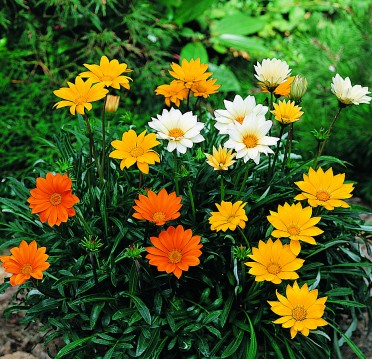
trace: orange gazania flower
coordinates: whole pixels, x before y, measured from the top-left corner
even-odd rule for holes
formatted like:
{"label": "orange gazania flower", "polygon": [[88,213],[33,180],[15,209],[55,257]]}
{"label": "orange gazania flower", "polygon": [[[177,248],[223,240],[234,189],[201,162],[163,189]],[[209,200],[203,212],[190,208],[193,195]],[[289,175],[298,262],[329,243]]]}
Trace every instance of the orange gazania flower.
{"label": "orange gazania flower", "polygon": [[217,93],[219,88],[222,85],[217,85],[214,83],[218,80],[216,79],[208,79],[210,80],[205,80],[199,81],[195,83],[191,86],[191,89],[195,97],[202,97],[206,98],[211,94]]}
{"label": "orange gazania flower", "polygon": [[[278,97],[283,96],[288,98],[290,94],[291,86],[292,83],[295,77],[296,76],[291,76],[285,81],[277,86],[273,93]],[[263,92],[270,92],[265,84],[261,84],[261,88]]]}
{"label": "orange gazania flower", "polygon": [[155,91],[156,95],[162,95],[165,97],[165,101],[166,105],[170,107],[171,106],[171,102],[174,103],[178,108],[180,105],[180,101],[186,99],[188,95],[190,90],[186,88],[183,81],[175,80],[173,80],[170,84],[166,84],[158,86]]}
{"label": "orange gazania flower", "polygon": [[41,221],[43,223],[47,221],[50,226],[59,225],[63,222],[67,222],[68,218],[74,216],[76,213],[72,206],[79,202],[79,198],[71,193],[72,180],[66,175],[47,173],[46,178],[42,178],[40,177],[36,179],[36,188],[29,191],[31,194],[27,201],[31,204],[29,206],[32,210],[32,214],[38,213]]}
{"label": "orange gazania flower", "polygon": [[15,247],[10,250],[12,256],[1,256],[0,259],[6,272],[13,274],[10,279],[10,284],[13,286],[22,284],[32,277],[36,279],[43,279],[43,274],[42,272],[49,268],[50,264],[46,261],[49,256],[45,254],[46,247],[37,248],[36,241],[33,241],[29,244],[23,240],[19,247]]}
{"label": "orange gazania flower", "polygon": [[182,271],[187,271],[189,267],[198,265],[200,262],[199,258],[202,253],[199,249],[203,246],[200,243],[200,235],[193,236],[191,229],[184,230],[183,226],[179,225],[176,227],[170,226],[166,231],[162,231],[159,235],[159,237],[151,237],[150,239],[154,247],[147,247],[146,250],[149,253],[146,257],[151,265],[157,266],[158,271],[164,271],[169,274],[172,273],[179,279],[182,275]]}
{"label": "orange gazania flower", "polygon": [[168,71],[174,78],[179,80],[183,82],[186,88],[191,88],[193,84],[199,81],[205,80],[213,74],[210,72],[206,72],[207,68],[208,68],[208,64],[200,64],[200,58],[195,59],[197,60],[191,59],[190,62],[185,59],[182,60],[181,66],[175,63],[170,64],[173,71]]}
{"label": "orange gazania flower", "polygon": [[168,221],[178,218],[180,214],[179,210],[182,206],[181,202],[182,198],[181,196],[177,197],[175,192],[168,194],[165,188],[164,188],[157,194],[150,190],[147,191],[147,196],[143,195],[139,195],[139,200],[135,199],[136,206],[132,207],[137,211],[132,216],[136,218],[142,220],[147,220],[154,223],[159,226],[163,225]]}

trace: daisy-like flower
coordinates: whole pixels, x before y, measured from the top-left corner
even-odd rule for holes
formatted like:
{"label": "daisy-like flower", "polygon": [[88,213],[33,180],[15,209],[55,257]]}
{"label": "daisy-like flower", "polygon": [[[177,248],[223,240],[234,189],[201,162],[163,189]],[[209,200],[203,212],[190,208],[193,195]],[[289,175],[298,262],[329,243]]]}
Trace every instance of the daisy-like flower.
{"label": "daisy-like flower", "polygon": [[109,61],[106,56],[102,56],[99,65],[93,64],[83,64],[89,71],[83,72],[79,75],[84,78],[89,78],[96,82],[103,83],[107,87],[112,87],[119,90],[121,86],[129,90],[130,88],[129,81],[133,80],[129,77],[121,74],[133,71],[127,68],[127,64],[123,63],[119,63],[116,59]]}
{"label": "daisy-like flower", "polygon": [[275,145],[279,139],[275,137],[266,136],[272,125],[272,121],[263,121],[256,117],[256,114],[252,114],[248,115],[242,124],[238,123],[235,123],[228,128],[229,140],[224,145],[225,147],[234,149],[237,152],[236,159],[242,158],[246,162],[251,159],[257,164],[260,162],[260,154],[263,153],[267,155],[274,152],[269,146]]}
{"label": "daisy-like flower", "polygon": [[74,116],[76,112],[82,115],[85,113],[84,110],[90,111],[92,108],[91,102],[97,101],[105,97],[108,92],[103,83],[92,84],[95,82],[93,79],[88,79],[84,82],[80,76],[76,76],[75,83],[67,82],[69,88],[61,88],[52,92],[56,95],[64,100],[56,103],[53,107],[60,108],[70,106],[70,113]]}
{"label": "daisy-like flower", "polygon": [[219,130],[220,134],[227,134],[229,126],[235,123],[242,124],[246,117],[252,113],[256,115],[256,121],[261,121],[259,120],[265,121],[265,116],[268,110],[268,107],[257,104],[253,96],[249,96],[244,99],[239,95],[236,95],[233,101],[224,100],[226,110],[222,109],[215,111],[215,121],[216,119],[215,127]]}
{"label": "daisy-like flower", "polygon": [[218,92],[218,90],[221,85],[214,83],[218,80],[216,79],[211,79],[207,80],[203,80],[196,82],[191,86],[191,90],[193,93],[195,97],[201,97],[206,98],[210,95]]}
{"label": "daisy-like flower", "polygon": [[207,68],[208,68],[208,64],[200,64],[200,58],[195,59],[197,60],[191,59],[190,62],[185,59],[182,60],[181,66],[175,63],[170,64],[173,71],[169,71],[172,77],[181,81],[182,81],[187,89],[190,89],[196,82],[200,81],[205,80],[212,75],[212,72],[206,72]]}
{"label": "daisy-like flower", "polygon": [[205,139],[200,133],[204,126],[202,122],[197,122],[197,118],[191,111],[183,114],[177,109],[171,108],[169,111],[164,109],[161,115],[157,115],[157,119],[152,117],[152,121],[148,123],[149,126],[157,131],[157,138],[170,141],[168,143],[167,149],[170,153],[174,150],[182,154],[186,152],[187,148],[192,148],[193,144],[201,142]]}
{"label": "daisy-like flower", "polygon": [[216,230],[217,232],[221,230],[225,232],[229,229],[233,231],[239,226],[240,228],[244,229],[246,224],[245,222],[249,220],[244,209],[246,202],[238,201],[234,203],[222,201],[221,204],[215,203],[215,204],[219,212],[211,212],[211,216],[209,218],[209,222],[211,225],[211,230]]}
{"label": "daisy-like flower", "polygon": [[201,237],[197,235],[193,236],[191,229],[184,229],[182,225],[178,225],[177,228],[170,226],[166,231],[162,231],[159,235],[159,237],[150,237],[150,240],[154,247],[147,247],[146,250],[148,253],[145,258],[149,259],[149,264],[157,267],[158,271],[164,271],[169,274],[172,273],[179,279],[181,276],[183,271],[188,271],[190,266],[197,266],[200,262],[199,258],[202,253],[199,249],[203,246],[200,242]]}
{"label": "daisy-like flower", "polygon": [[128,168],[136,163],[139,170],[145,174],[149,174],[149,164],[155,164],[155,162],[160,162],[160,158],[157,152],[150,149],[160,144],[160,142],[156,140],[156,134],[151,133],[146,136],[146,130],[137,136],[136,132],[131,129],[128,131],[123,133],[122,140],[115,140],[110,143],[116,149],[109,154],[109,157],[122,160],[120,164],[120,169]]}
{"label": "daisy-like flower", "polygon": [[255,247],[252,248],[252,254],[247,255],[255,262],[247,262],[244,264],[251,268],[248,273],[255,276],[255,281],[270,281],[275,284],[280,284],[283,279],[288,280],[288,279],[293,280],[299,278],[298,274],[295,271],[301,268],[304,262],[304,260],[297,258],[290,249],[288,245],[283,245],[281,241],[278,239],[274,242],[270,239],[265,243],[260,240],[257,248]]}
{"label": "daisy-like flower", "polygon": [[303,113],[300,108],[302,107],[296,106],[295,102],[288,101],[288,102],[279,100],[278,105],[277,103],[273,103],[274,108],[275,109],[270,112],[275,116],[275,119],[279,122],[284,125],[299,121]]}
{"label": "daisy-like flower", "polygon": [[[290,95],[291,90],[291,86],[295,78],[295,76],[291,76],[287,78],[287,80],[280,84],[273,92],[276,96],[277,97],[283,96],[288,98]],[[262,84],[261,86],[261,90],[264,92],[270,92],[267,88],[265,84]]]}
{"label": "daisy-like flower", "polygon": [[12,256],[1,256],[0,259],[6,272],[12,274],[10,278],[10,284],[13,286],[22,284],[32,277],[36,279],[43,279],[43,271],[49,268],[50,264],[46,261],[49,257],[46,253],[46,247],[37,248],[36,241],[32,241],[29,245],[26,241],[22,240],[19,247],[15,247],[10,250]]}
{"label": "daisy-like flower", "polygon": [[320,326],[324,326],[328,324],[322,317],[326,308],[325,304],[327,297],[318,298],[318,289],[309,290],[306,283],[300,288],[295,280],[293,287],[287,284],[286,291],[286,297],[277,292],[276,293],[278,301],[267,301],[271,306],[271,310],[280,317],[272,323],[281,324],[283,328],[290,328],[290,332],[292,340],[300,331],[304,336],[308,336],[310,330],[314,330]]}
{"label": "daisy-like flower", "polygon": [[321,219],[321,217],[312,217],[312,209],[310,206],[303,208],[300,203],[290,205],[286,202],[284,206],[278,205],[278,212],[270,211],[270,215],[266,217],[271,224],[272,224],[275,229],[271,235],[276,238],[290,238],[290,250],[296,255],[298,255],[301,249],[300,241],[302,241],[315,245],[317,241],[312,237],[322,234],[324,231],[315,226]]}
{"label": "daisy-like flower", "polygon": [[173,80],[170,84],[166,84],[158,86],[155,91],[156,95],[162,95],[165,97],[165,101],[166,105],[170,107],[172,102],[173,103],[178,107],[180,106],[180,101],[185,99],[187,98],[190,91],[190,90],[186,88],[183,81],[177,80]]}
{"label": "daisy-like flower", "polygon": [[232,149],[228,150],[220,145],[218,149],[218,151],[213,145],[213,154],[209,154],[205,153],[206,158],[207,156],[207,161],[205,161],[217,171],[222,170],[229,170],[227,169],[237,161],[233,160],[236,155],[235,153],[232,153]]}
{"label": "daisy-like flower", "polygon": [[321,167],[316,171],[311,167],[308,174],[303,174],[303,181],[294,182],[303,192],[295,197],[296,200],[307,200],[309,205],[313,207],[322,206],[328,210],[334,210],[335,207],[349,208],[350,206],[343,200],[352,197],[351,193],[354,188],[352,184],[344,184],[345,174],[333,175],[333,171],[330,167],[325,173]]}
{"label": "daisy-like flower", "polygon": [[259,84],[265,87],[269,92],[273,92],[279,85],[286,81],[290,74],[291,70],[286,62],[274,58],[272,59],[264,59],[261,65],[258,61],[254,67],[256,72],[255,77],[259,80]]}
{"label": "daisy-like flower", "polygon": [[147,196],[143,195],[139,195],[139,199],[135,201],[136,205],[132,207],[136,212],[132,215],[136,218],[142,220],[147,220],[154,223],[159,226],[164,225],[168,221],[178,218],[180,215],[179,211],[182,206],[181,202],[182,198],[181,195],[177,197],[175,192],[168,194],[165,188],[164,188],[157,194],[150,190],[147,191]]}
{"label": "daisy-like flower", "polygon": [[363,87],[359,85],[352,86],[349,76],[344,79],[337,73],[332,79],[331,89],[338,99],[341,104],[346,106],[352,104],[357,105],[365,103],[370,103],[371,97],[366,95],[370,93],[368,90],[368,87]]}
{"label": "daisy-like flower", "polygon": [[44,223],[47,221],[50,226],[59,225],[63,222],[67,222],[68,218],[74,216],[76,213],[73,207],[75,204],[79,202],[79,198],[71,193],[72,182],[67,174],[62,175],[58,173],[55,175],[51,173],[47,173],[46,178],[42,178],[40,177],[36,179],[36,188],[29,191],[31,195],[27,200],[30,204],[29,206],[32,210],[31,214],[39,214],[40,221]]}

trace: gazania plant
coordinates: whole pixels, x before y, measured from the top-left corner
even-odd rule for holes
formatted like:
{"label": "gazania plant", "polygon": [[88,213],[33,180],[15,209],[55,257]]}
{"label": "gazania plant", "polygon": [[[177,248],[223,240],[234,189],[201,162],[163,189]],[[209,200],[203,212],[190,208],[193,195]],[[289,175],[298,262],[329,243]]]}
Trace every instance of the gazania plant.
{"label": "gazania plant", "polygon": [[18,294],[5,311],[5,316],[22,311],[24,323],[41,322],[45,347],[52,358],[145,358],[179,359],[210,358],[272,359],[341,358],[341,346],[349,346],[357,359],[365,356],[353,341],[353,333],[370,304],[371,268],[367,239],[370,229],[358,216],[365,210],[350,201],[356,184],[341,171],[347,164],[341,159],[322,154],[342,109],[370,102],[367,89],[337,75],[329,85],[340,106],[325,135],[314,140],[314,157],[306,161],[296,154],[294,131],[306,116],[306,108],[299,106],[309,84],[282,59],[265,59],[253,67],[258,87],[268,98],[263,104],[251,95],[236,94],[229,96],[212,111],[207,99],[218,91],[221,85],[200,59],[186,59],[170,65],[169,82],[154,89],[156,100],[164,104],[163,110],[149,118],[144,127],[132,122],[129,126],[117,121],[115,111],[120,106],[118,92],[128,91],[138,69],[131,70],[126,63],[104,56],[95,64],[84,64],[85,70],[66,86],[54,91],[54,111],[69,111],[72,117],[56,138],[55,147],[61,155],[47,170],[36,167],[24,183],[10,177],[6,183],[13,198],[1,199],[3,210],[9,213],[11,219],[6,225],[0,262],[7,275],[0,289],[18,285]]}

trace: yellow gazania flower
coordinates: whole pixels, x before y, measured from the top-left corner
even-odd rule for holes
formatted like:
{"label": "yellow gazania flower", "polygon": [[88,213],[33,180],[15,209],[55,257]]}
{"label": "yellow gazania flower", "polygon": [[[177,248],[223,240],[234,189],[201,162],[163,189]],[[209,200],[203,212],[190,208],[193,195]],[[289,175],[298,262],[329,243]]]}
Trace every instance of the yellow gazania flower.
{"label": "yellow gazania flower", "polygon": [[218,92],[218,90],[221,85],[217,85],[214,83],[218,80],[216,79],[211,79],[207,80],[202,80],[195,83],[191,86],[191,90],[193,93],[195,97],[202,97],[206,98],[210,95]]}
{"label": "yellow gazania flower", "polygon": [[109,61],[106,56],[102,56],[100,61],[100,65],[92,64],[83,64],[89,71],[83,72],[79,75],[84,78],[90,78],[96,82],[103,83],[107,87],[112,87],[119,90],[121,86],[129,90],[130,88],[129,81],[133,80],[129,77],[121,74],[126,73],[133,71],[127,68],[127,64],[123,63],[119,63],[116,59]]}
{"label": "yellow gazania flower", "polygon": [[292,340],[300,331],[305,336],[309,336],[309,331],[315,329],[320,326],[324,326],[328,324],[322,317],[324,313],[327,297],[318,298],[318,289],[309,290],[306,283],[300,288],[296,281],[293,286],[287,285],[286,290],[286,297],[277,292],[276,294],[279,301],[267,301],[271,306],[272,311],[281,317],[272,322],[276,324],[282,324],[282,328],[290,328],[290,332]]}
{"label": "yellow gazania flower", "polygon": [[315,226],[321,219],[321,217],[312,217],[312,209],[310,206],[302,208],[301,203],[294,204],[290,206],[287,202],[284,206],[278,205],[278,212],[270,211],[270,215],[266,217],[275,229],[271,235],[276,238],[290,238],[290,250],[297,256],[302,248],[299,241],[303,241],[315,245],[317,241],[312,237],[322,234],[324,231]]}
{"label": "yellow gazania flower", "polygon": [[205,80],[213,74],[210,72],[206,72],[207,68],[208,68],[208,64],[200,64],[200,58],[195,59],[197,60],[191,59],[190,62],[185,59],[182,60],[181,66],[175,63],[170,64],[173,71],[169,71],[172,77],[179,80],[184,82],[185,87],[189,89],[191,88],[193,84],[199,81]]}
{"label": "yellow gazania flower", "polygon": [[322,206],[328,210],[334,210],[335,207],[349,208],[350,206],[343,200],[352,197],[351,193],[354,188],[352,184],[344,184],[345,174],[339,174],[334,176],[332,168],[330,168],[324,173],[321,167],[316,171],[310,167],[308,175],[304,174],[303,177],[303,181],[294,182],[303,192],[295,197],[296,200],[308,200],[309,205],[313,207]]}
{"label": "yellow gazania flower", "polygon": [[84,109],[91,110],[92,106],[91,102],[97,101],[105,97],[108,92],[108,90],[104,88],[104,84],[100,83],[93,85],[94,81],[92,79],[88,79],[85,83],[80,76],[77,76],[75,80],[75,84],[68,82],[67,83],[69,87],[67,88],[61,88],[52,92],[56,95],[64,100],[56,103],[53,107],[60,108],[70,106],[70,113],[75,116],[75,111],[82,115],[84,114]]}
{"label": "yellow gazania flower", "polygon": [[117,111],[119,104],[120,96],[112,95],[108,94],[106,100],[105,107],[105,111],[108,112],[112,113]]}
{"label": "yellow gazania flower", "polygon": [[123,133],[122,140],[115,140],[110,143],[116,150],[110,153],[109,157],[122,160],[119,167],[122,169],[131,167],[135,162],[139,170],[145,174],[149,174],[149,164],[155,164],[155,162],[160,162],[160,156],[154,151],[150,149],[160,144],[160,142],[156,140],[156,134],[152,133],[146,135],[146,130],[141,133],[138,137],[133,129]]}
{"label": "yellow gazania flower", "polygon": [[186,88],[183,81],[177,80],[173,80],[170,84],[166,84],[158,86],[155,91],[156,95],[163,95],[165,98],[165,102],[168,107],[172,106],[171,105],[171,101],[173,103],[178,107],[180,106],[180,100],[182,100],[186,99],[188,95],[190,90]]}
{"label": "yellow gazania flower", "polygon": [[[288,98],[290,94],[291,90],[291,86],[293,81],[294,81],[295,76],[291,76],[287,78],[287,80],[276,87],[274,91],[272,92],[278,97],[283,96]],[[267,87],[263,82],[261,85],[261,90],[264,92],[270,92]]]}
{"label": "yellow gazania flower", "polygon": [[236,153],[232,153],[232,149],[228,150],[220,145],[218,149],[218,151],[213,145],[213,155],[205,153],[207,160],[206,162],[216,170],[218,171],[221,170],[228,170],[228,168],[236,162],[234,159],[236,155]]}
{"label": "yellow gazania flower", "polygon": [[248,221],[244,208],[247,203],[246,202],[238,201],[234,203],[222,201],[221,205],[216,203],[218,212],[211,212],[211,217],[209,217],[209,222],[211,225],[211,230],[216,230],[217,232],[221,230],[225,232],[228,229],[234,231],[238,226],[244,230],[246,223],[244,222]]}
{"label": "yellow gazania flower", "polygon": [[275,110],[270,111],[275,117],[276,120],[284,125],[291,123],[292,123],[299,120],[303,113],[300,108],[302,107],[296,106],[295,102],[288,101],[288,102],[279,100],[279,104],[273,103],[274,109]]}
{"label": "yellow gazania flower", "polygon": [[281,241],[278,238],[274,243],[270,238],[266,244],[260,240],[257,248],[255,247],[252,248],[252,254],[247,255],[255,262],[245,262],[245,265],[251,267],[248,273],[255,276],[255,281],[270,281],[275,284],[280,284],[283,279],[291,279],[293,280],[299,278],[298,274],[294,272],[303,266],[304,260],[297,258],[290,249],[288,245],[283,245]]}

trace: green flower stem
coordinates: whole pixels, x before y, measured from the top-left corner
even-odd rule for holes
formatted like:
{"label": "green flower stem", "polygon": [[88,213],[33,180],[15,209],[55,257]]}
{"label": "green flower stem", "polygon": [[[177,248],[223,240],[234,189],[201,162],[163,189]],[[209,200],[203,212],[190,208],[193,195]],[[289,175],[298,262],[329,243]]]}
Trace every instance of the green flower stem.
{"label": "green flower stem", "polygon": [[105,156],[106,138],[105,121],[105,112],[106,114],[105,108],[107,100],[107,95],[104,99],[102,114],[102,121],[101,119],[102,125],[102,153],[100,171],[99,175],[100,179],[100,186],[102,187],[104,179],[105,158]]}
{"label": "green flower stem", "polygon": [[93,235],[93,233],[91,229],[85,220],[81,213],[79,208],[76,208],[76,214],[79,219],[83,225],[88,234]]}
{"label": "green flower stem", "polygon": [[91,251],[89,254],[89,258],[92,266],[92,270],[94,279],[95,285],[97,285],[99,284],[96,269],[96,263],[97,265],[96,259],[93,253]]}
{"label": "green flower stem", "polygon": [[248,247],[250,251],[251,249],[251,247],[249,242],[242,229],[239,226],[237,227],[245,242],[247,246],[247,249]]}
{"label": "green flower stem", "polygon": [[268,181],[270,181],[272,177],[273,173],[275,169],[275,165],[277,160],[280,148],[282,138],[285,126],[281,124],[279,136],[279,139],[277,143],[276,150],[274,156],[273,162],[269,169],[268,173]]}
{"label": "green flower stem", "polygon": [[241,185],[240,188],[238,196],[239,199],[240,197],[247,180],[248,176],[249,168],[248,164],[246,165],[246,169],[245,171],[243,180]]}
{"label": "green flower stem", "polygon": [[317,154],[314,160],[313,168],[315,169],[319,158],[323,152],[323,151],[328,139],[329,138],[335,123],[343,107],[339,106],[338,110],[333,120],[330,125],[330,126],[327,132],[327,135],[323,142],[320,144],[318,153]]}
{"label": "green flower stem", "polygon": [[179,193],[179,189],[178,176],[178,164],[177,151],[175,151],[174,154],[174,178],[176,194],[178,197]]}
{"label": "green flower stem", "polygon": [[91,162],[93,156],[94,157],[95,167],[100,176],[100,174],[97,157],[96,151],[94,143],[93,132],[92,132],[88,116],[85,113],[84,117],[87,129],[89,141],[90,141],[90,160]]}
{"label": "green flower stem", "polygon": [[222,173],[219,175],[221,176],[220,185],[221,201],[221,203],[224,199],[225,189],[224,183],[224,179]]}
{"label": "green flower stem", "polygon": [[290,158],[291,151],[293,139],[293,131],[294,125],[292,122],[289,127],[288,133],[288,137],[286,145],[285,150],[282,167],[282,169],[283,171],[287,164],[287,159]]}
{"label": "green flower stem", "polygon": [[190,203],[192,211],[192,217],[194,223],[196,219],[196,213],[194,201],[192,190],[190,184],[188,180],[187,182],[188,191],[189,193]]}

